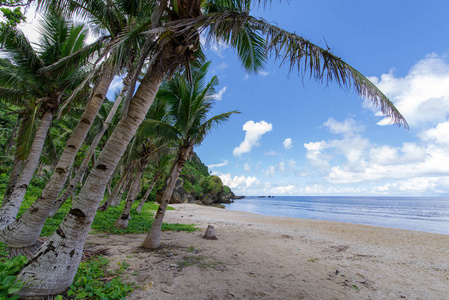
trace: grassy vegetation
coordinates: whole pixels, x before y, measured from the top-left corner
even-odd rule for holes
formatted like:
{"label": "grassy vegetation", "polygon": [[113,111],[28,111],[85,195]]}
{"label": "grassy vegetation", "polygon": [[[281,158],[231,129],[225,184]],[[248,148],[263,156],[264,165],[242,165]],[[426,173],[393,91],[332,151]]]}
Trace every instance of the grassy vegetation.
{"label": "grassy vegetation", "polygon": [[[153,202],[149,202],[145,203],[140,214],[135,209],[138,205],[138,203],[134,203],[131,212],[129,224],[126,229],[118,229],[113,225],[120,215],[125,204],[123,201],[118,207],[111,207],[106,211],[97,213],[92,225],[93,233],[110,233],[114,234],[137,233],[143,233],[148,232],[152,224],[153,218],[153,211],[157,210],[158,205]],[[196,230],[196,228],[193,224],[189,225],[179,224],[178,223],[172,224],[163,223],[162,228],[163,231],[181,231],[192,232]]]}
{"label": "grassy vegetation", "polygon": [[[148,232],[151,226],[154,215],[153,212],[157,210],[159,206],[157,203],[151,202],[146,202],[143,207],[141,213],[137,213],[135,209],[138,205],[138,201],[133,204],[133,208],[131,212],[131,218],[127,229],[119,229],[115,228],[114,224],[124,208],[125,203],[123,200],[121,204],[115,207],[109,207],[105,212],[97,212],[92,225],[93,233],[108,233],[112,234],[141,233]],[[70,209],[71,205],[71,201],[69,199],[52,218],[48,218],[40,235],[46,237],[51,235],[56,230],[63,219]],[[39,182],[33,182],[26,194],[25,199],[19,211],[19,217],[34,202],[40,193]],[[188,225],[175,223],[176,224],[170,224],[164,223],[162,227],[162,231],[181,231],[192,232],[198,229],[192,224]],[[0,201],[2,200],[3,192],[0,196]],[[175,210],[171,207],[168,207],[168,210]],[[0,188],[0,193],[5,190]]]}
{"label": "grassy vegetation", "polygon": [[120,264],[120,268],[113,272],[109,271],[108,268],[109,261],[103,256],[98,256],[89,259],[81,263],[79,267],[73,283],[68,290],[67,295],[70,299],[125,299],[128,294],[132,292],[134,284],[124,283],[121,276],[128,265],[125,261]]}
{"label": "grassy vegetation", "polygon": [[[66,294],[64,299],[125,299],[133,290],[133,284],[123,283],[121,275],[127,267],[126,261],[122,263],[120,268],[113,272],[108,270],[108,260],[101,256],[97,256],[81,263],[73,283]],[[93,233],[123,234],[128,233],[144,233],[149,231],[153,220],[154,212],[158,209],[159,205],[153,202],[145,203],[140,214],[135,209],[139,203],[134,203],[129,224],[127,229],[116,229],[114,224],[124,208],[125,204],[123,200],[117,207],[110,207],[107,211],[97,213],[92,225]],[[23,267],[27,261],[26,257],[20,256],[9,260],[5,245],[0,244],[0,299],[16,300],[19,296],[14,296],[24,285],[20,282],[16,282],[16,276]],[[56,230],[71,207],[71,202],[69,199],[52,218],[47,219],[44,227],[41,236],[49,236]],[[19,217],[35,201],[45,183],[34,179],[27,191],[24,202],[19,211]],[[177,223],[173,224],[164,223],[162,229],[166,231],[181,231],[192,232],[198,229],[193,224],[187,225]],[[2,201],[6,180],[4,176],[0,176],[0,202]],[[169,206],[168,210],[175,210]],[[56,299],[63,299],[59,295]]]}

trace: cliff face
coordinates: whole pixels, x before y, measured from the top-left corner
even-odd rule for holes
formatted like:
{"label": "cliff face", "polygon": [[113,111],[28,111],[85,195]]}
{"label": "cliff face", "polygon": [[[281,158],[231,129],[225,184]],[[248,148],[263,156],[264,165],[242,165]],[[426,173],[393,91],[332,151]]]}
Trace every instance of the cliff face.
{"label": "cliff face", "polygon": [[[199,195],[194,192],[187,192],[184,187],[184,180],[179,178],[177,182],[172,197],[169,203],[173,204],[180,203],[188,203],[205,205],[209,205],[225,203],[232,203],[235,196],[233,192],[225,193],[223,186],[214,190],[211,189],[208,191]],[[163,189],[160,189],[156,195],[156,199],[158,202],[162,199]]]}
{"label": "cliff face", "polygon": [[[207,205],[212,205],[222,203],[231,203],[235,197],[234,193],[227,186],[223,185],[221,179],[217,176],[210,175],[207,166],[204,165],[195,153],[192,158],[187,162],[176,184],[170,203],[193,203]],[[162,188],[156,192],[156,201],[160,202],[164,188]]]}

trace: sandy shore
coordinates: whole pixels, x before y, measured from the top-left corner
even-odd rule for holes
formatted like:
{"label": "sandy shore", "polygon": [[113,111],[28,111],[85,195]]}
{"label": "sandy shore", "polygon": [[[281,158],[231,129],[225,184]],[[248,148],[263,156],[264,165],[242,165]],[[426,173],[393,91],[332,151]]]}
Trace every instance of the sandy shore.
{"label": "sandy shore", "polygon": [[[131,266],[127,269],[128,280],[137,282],[142,288],[136,289],[129,299],[429,299],[449,299],[449,235],[444,235],[335,222],[263,216],[248,213],[187,204],[172,205],[177,211],[167,211],[165,222],[175,223],[197,224],[201,231],[192,233],[178,232],[163,232],[164,248],[156,252],[145,252],[138,248],[146,235],[90,235],[86,248],[109,247],[111,267],[124,260]],[[214,226],[218,240],[206,240],[201,238],[208,224]]]}

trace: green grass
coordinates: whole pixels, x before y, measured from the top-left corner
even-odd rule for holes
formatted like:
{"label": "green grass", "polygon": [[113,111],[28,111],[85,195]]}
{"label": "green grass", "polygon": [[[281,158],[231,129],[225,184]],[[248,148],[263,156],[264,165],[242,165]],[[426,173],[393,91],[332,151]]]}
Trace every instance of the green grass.
{"label": "green grass", "polygon": [[[120,215],[126,202],[122,200],[121,204],[115,207],[109,207],[106,211],[97,213],[93,222],[92,227],[93,233],[108,233],[112,234],[141,233],[148,232],[152,224],[154,213],[160,206],[154,202],[146,202],[143,206],[141,213],[137,213],[135,209],[138,205],[139,200],[133,204],[133,208],[131,212],[131,218],[127,229],[118,229],[113,225]],[[70,209],[72,201],[68,200],[53,217],[47,219],[41,234],[44,237],[50,236],[56,230],[63,219]],[[18,216],[22,215],[37,198],[41,191],[40,187],[31,184],[27,191],[25,198],[19,212]],[[192,224],[187,225],[175,223],[176,224],[171,224],[163,223],[162,230],[165,231],[180,231],[193,232],[198,229]],[[166,210],[174,210],[174,208],[169,206]],[[0,186],[0,190],[4,192],[4,186]],[[0,195],[0,202],[3,197],[3,193],[2,192]]]}
{"label": "green grass", "polygon": [[[118,207],[111,207],[107,210],[103,212],[97,212],[97,214],[92,225],[93,233],[108,233],[115,234],[138,233],[143,233],[148,232],[152,224],[153,218],[153,211],[158,209],[158,205],[153,202],[145,203],[140,214],[134,209],[139,204],[134,202],[131,212],[131,217],[127,229],[118,229],[113,225],[120,215],[125,204],[124,201]],[[176,224],[171,224],[163,223],[162,228],[163,231],[183,231],[192,232],[197,230],[194,224],[187,225],[175,223]]]}
{"label": "green grass", "polygon": [[97,256],[80,263],[78,270],[73,283],[67,292],[68,297],[71,299],[123,299],[133,291],[133,284],[125,283],[122,281],[122,277],[120,276],[128,266],[125,261],[120,264],[120,268],[113,272],[109,271],[108,268],[109,261],[103,256]]}

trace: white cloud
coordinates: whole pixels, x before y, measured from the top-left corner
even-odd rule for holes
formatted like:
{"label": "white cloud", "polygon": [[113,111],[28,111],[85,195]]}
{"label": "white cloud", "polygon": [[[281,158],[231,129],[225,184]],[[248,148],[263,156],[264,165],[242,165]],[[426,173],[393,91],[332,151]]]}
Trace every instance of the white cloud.
{"label": "white cloud", "polygon": [[286,186],[281,186],[275,187],[271,189],[271,193],[277,195],[291,195],[295,194],[296,190],[296,187],[293,185],[284,185]]}
{"label": "white cloud", "polygon": [[268,123],[264,121],[258,122],[251,121],[246,122],[243,126],[243,131],[246,131],[244,141],[237,147],[233,151],[234,156],[241,156],[242,154],[250,152],[253,147],[259,145],[259,140],[261,139],[262,135],[266,133],[271,131],[273,127],[271,123]]}
{"label": "white cloud", "polygon": [[226,92],[227,88],[226,86],[222,88],[218,93],[213,95],[213,98],[218,101],[221,101],[223,98],[223,94]]}
{"label": "white cloud", "polygon": [[209,165],[206,167],[210,168],[214,168],[221,167],[228,165],[228,160],[224,160],[223,163]]}
{"label": "white cloud", "polygon": [[307,150],[306,156],[313,166],[317,167],[321,169],[325,169],[329,168],[329,164],[328,160],[329,160],[322,152],[322,150],[324,150],[326,146],[326,142],[324,141],[320,141],[322,142],[313,142],[305,143],[304,146]]}
{"label": "white cloud", "polygon": [[257,74],[262,76],[265,77],[269,75],[269,73],[265,71],[261,70],[263,71],[259,71]]}
{"label": "white cloud", "polygon": [[284,148],[288,150],[288,149],[292,149],[293,148],[292,139],[290,138],[286,138],[283,142],[283,144]]}
{"label": "white cloud", "polygon": [[206,40],[202,34],[200,37],[200,43],[203,45],[205,45],[218,56],[222,58],[224,58],[223,51],[231,47],[223,41],[206,41]]}
{"label": "white cloud", "polygon": [[[449,114],[449,64],[442,58],[435,54],[430,54],[424,59],[420,61],[411,68],[405,77],[395,77],[392,70],[387,74],[380,75],[380,78],[374,77],[370,78],[376,86],[380,88],[384,93],[396,106],[406,119],[410,126],[420,126],[424,124],[436,124],[445,120]],[[380,125],[386,125],[390,124],[389,118],[385,118],[378,123]]]}
{"label": "white cloud", "polygon": [[218,175],[221,179],[223,183],[223,184],[228,186],[232,189],[247,188],[249,188],[255,185],[259,185],[260,184],[259,180],[255,177],[237,176],[232,177],[230,173],[226,173],[228,174],[222,174]]}
{"label": "white cloud", "polygon": [[245,163],[244,166],[244,171],[246,172],[250,172],[251,169],[249,164],[247,163]]}
{"label": "white cloud", "polygon": [[438,144],[442,144],[449,145],[449,121],[447,121],[437,125],[435,128],[432,128],[425,131],[421,132],[419,136],[425,141],[433,141],[437,143]]}
{"label": "white cloud", "polygon": [[270,166],[265,170],[263,170],[263,172],[266,176],[273,177],[274,177],[276,173],[276,168],[274,166]]}
{"label": "white cloud", "polygon": [[323,125],[329,128],[330,131],[335,134],[352,134],[358,132],[364,131],[364,127],[359,125],[352,119],[347,119],[343,122],[339,122],[333,119],[334,118],[329,118]]}

